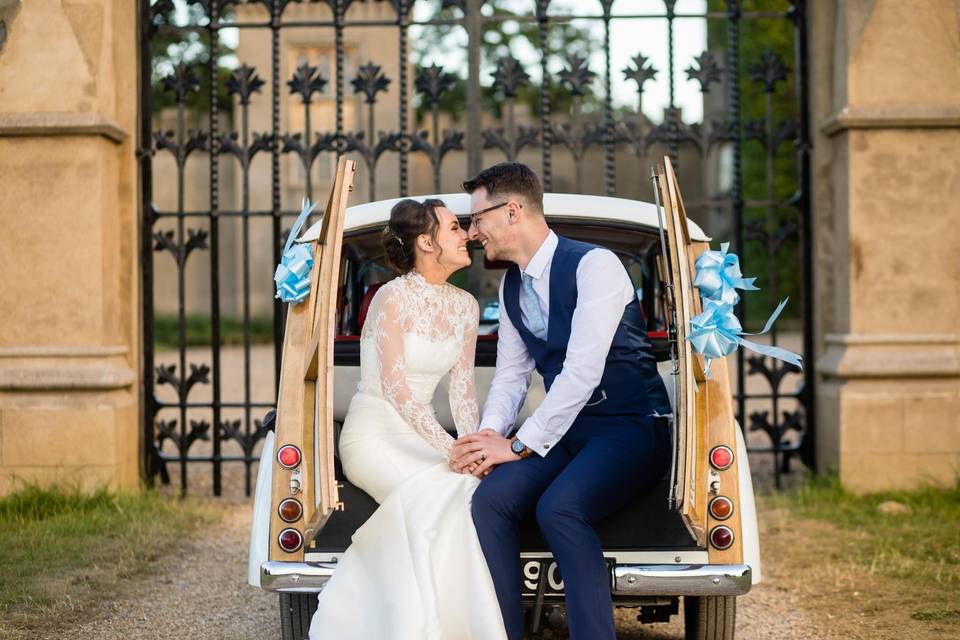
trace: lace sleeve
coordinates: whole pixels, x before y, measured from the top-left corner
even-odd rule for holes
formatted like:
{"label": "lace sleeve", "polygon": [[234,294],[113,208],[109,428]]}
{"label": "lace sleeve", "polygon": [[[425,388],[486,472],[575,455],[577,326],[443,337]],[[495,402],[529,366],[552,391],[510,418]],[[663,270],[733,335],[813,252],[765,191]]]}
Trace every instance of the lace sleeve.
{"label": "lace sleeve", "polygon": [[406,371],[404,357],[403,325],[404,305],[397,291],[386,288],[377,293],[376,310],[372,310],[373,329],[380,365],[380,380],[383,397],[394,407],[411,427],[433,447],[447,457],[454,440],[443,428],[436,419],[430,406],[417,401],[406,381]]}
{"label": "lace sleeve", "polygon": [[474,368],[479,312],[478,302],[471,295],[465,295],[466,301],[464,312],[463,343],[460,357],[451,370],[449,381],[449,398],[458,437],[478,431],[479,413],[476,395]]}

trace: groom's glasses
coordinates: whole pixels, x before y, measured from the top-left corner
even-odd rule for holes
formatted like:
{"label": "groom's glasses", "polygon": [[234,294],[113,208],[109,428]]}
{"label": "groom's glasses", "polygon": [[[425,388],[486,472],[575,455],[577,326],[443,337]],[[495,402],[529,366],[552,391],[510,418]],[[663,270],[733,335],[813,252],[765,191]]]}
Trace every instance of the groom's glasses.
{"label": "groom's glasses", "polygon": [[481,215],[508,205],[511,201],[505,201],[505,202],[483,209],[479,211],[473,212],[469,214],[471,226],[477,224],[479,220]]}

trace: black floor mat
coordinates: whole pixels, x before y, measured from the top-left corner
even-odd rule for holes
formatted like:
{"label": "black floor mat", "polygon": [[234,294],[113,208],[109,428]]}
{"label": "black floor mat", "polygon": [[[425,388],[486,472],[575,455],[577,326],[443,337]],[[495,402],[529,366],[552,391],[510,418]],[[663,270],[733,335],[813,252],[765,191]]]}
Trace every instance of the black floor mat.
{"label": "black floor mat", "polygon": [[[671,549],[676,550],[697,548],[696,544],[687,531],[678,513],[668,510],[667,506],[668,478],[664,478],[658,486],[638,498],[618,512],[610,516],[597,524],[597,531],[605,549],[612,550],[624,549],[643,550]],[[343,479],[343,487],[339,494],[345,505],[345,511],[334,513],[310,549],[318,551],[341,552],[346,548],[354,531],[365,522],[377,507],[375,501],[363,491]],[[548,551],[547,546],[532,515],[522,523],[520,535],[522,551]]]}

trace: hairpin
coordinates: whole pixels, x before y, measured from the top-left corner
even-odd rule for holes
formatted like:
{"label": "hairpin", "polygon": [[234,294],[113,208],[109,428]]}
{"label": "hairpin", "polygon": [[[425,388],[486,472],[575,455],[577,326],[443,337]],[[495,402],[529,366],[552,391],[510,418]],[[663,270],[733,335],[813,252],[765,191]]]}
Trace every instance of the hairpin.
{"label": "hairpin", "polygon": [[390,225],[387,225],[387,228],[390,233],[396,240],[400,245],[400,246],[404,246],[404,243],[402,239],[393,229]]}

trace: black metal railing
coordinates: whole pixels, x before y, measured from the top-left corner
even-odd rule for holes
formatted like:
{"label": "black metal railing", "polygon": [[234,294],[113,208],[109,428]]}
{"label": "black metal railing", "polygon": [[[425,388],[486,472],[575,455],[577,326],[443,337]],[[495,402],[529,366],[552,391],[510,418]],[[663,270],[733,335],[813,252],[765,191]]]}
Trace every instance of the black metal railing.
{"label": "black metal railing", "polygon": [[[249,495],[257,447],[265,432],[257,417],[273,404],[280,368],[283,308],[276,302],[270,312],[273,372],[271,384],[257,383],[253,363],[258,318],[253,302],[264,257],[255,248],[270,242],[270,269],[279,261],[285,230],[297,210],[290,193],[323,194],[330,177],[317,160],[348,154],[363,163],[366,199],[407,195],[411,188],[411,162],[424,170],[423,191],[442,192],[445,169],[462,166],[460,178],[501,159],[524,159],[541,172],[545,188],[651,199],[643,178],[660,155],[669,155],[679,168],[689,214],[717,238],[727,238],[766,291],[755,308],[740,306],[739,315],[749,321],[789,292],[794,324],[804,356],[812,356],[809,145],[805,2],[778,0],[702,0],[699,12],[679,12],[677,0],[512,0],[322,0],[313,3],[290,0],[140,0],[142,243],[144,343],[144,440],[147,478],[171,479],[166,466],[177,464],[179,490],[186,491],[194,469],[209,465],[212,494],[223,493],[225,467],[242,469],[244,491]],[[812,463],[813,422],[812,361],[802,375],[778,361],[738,353],[736,408],[752,451],[772,456],[771,472],[778,487],[793,455]],[[462,35],[466,57],[463,67],[421,63],[421,39],[440,31]],[[333,77],[309,61],[287,65],[291,32],[303,41],[332,42]],[[621,24],[653,25],[666,31],[665,69],[657,69],[651,41],[631,38],[626,49],[614,35]],[[509,24],[528,35],[526,51],[490,51],[484,43],[485,30]],[[236,57],[235,42],[269,35],[269,65],[261,70]],[[679,61],[676,42],[694,20],[706,26],[706,49]],[[556,49],[550,38],[564,28],[597,40],[597,49],[586,54]],[[230,353],[229,371],[240,368],[239,389],[224,389],[226,326],[237,315],[239,350]],[[695,85],[705,112],[701,122],[690,122],[676,91],[683,82]],[[161,297],[175,329],[161,345],[156,328]],[[666,82],[662,114],[649,114],[650,88]],[[210,326],[208,347],[193,339],[195,314]],[[395,34],[395,45],[355,46],[386,31]],[[445,100],[462,94],[462,119],[453,120]],[[423,113],[423,125],[412,123],[411,95]],[[332,117],[315,120],[315,106],[332,105]],[[284,124],[294,109],[302,111],[302,127]],[[614,100],[626,85],[635,90],[635,101]],[[382,51],[383,60],[359,57],[363,50]],[[287,186],[293,171],[304,177],[296,190]],[[257,187],[269,170],[269,199]],[[613,60],[628,48],[630,62],[618,67]],[[348,129],[349,113],[358,125]]]}

